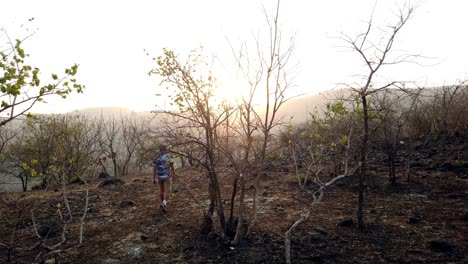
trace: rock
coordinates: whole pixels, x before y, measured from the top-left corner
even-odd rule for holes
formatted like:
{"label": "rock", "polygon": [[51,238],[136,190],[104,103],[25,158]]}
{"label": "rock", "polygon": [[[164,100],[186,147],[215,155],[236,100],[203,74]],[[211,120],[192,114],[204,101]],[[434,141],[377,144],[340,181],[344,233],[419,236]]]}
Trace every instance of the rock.
{"label": "rock", "polygon": [[110,175],[104,172],[101,172],[98,176],[98,178],[108,178],[109,176]]}
{"label": "rock", "polygon": [[423,169],[426,171],[432,171],[436,170],[436,167],[434,166],[430,166]]}
{"label": "rock", "polygon": [[460,199],[465,197],[465,195],[461,194],[457,194],[453,193],[446,196],[448,197],[446,198],[451,199]]}
{"label": "rock", "polygon": [[438,252],[447,252],[452,250],[453,249],[453,245],[450,244],[447,240],[438,238],[430,241],[429,242],[431,249]]}
{"label": "rock", "polygon": [[324,228],[320,227],[317,227],[313,229],[315,231],[324,236],[328,236],[329,234]]}
{"label": "rock", "polygon": [[207,238],[209,241],[213,241],[216,240],[222,236],[217,232],[215,231],[212,231],[208,233]]}
{"label": "rock", "polygon": [[421,222],[421,220],[418,216],[414,215],[413,215],[409,217],[408,223],[411,224],[417,224]]}
{"label": "rock", "polygon": [[140,238],[141,238],[142,241],[146,241],[149,237],[149,236],[145,234],[141,234]]}
{"label": "rock", "polygon": [[98,213],[100,211],[99,208],[93,207],[88,209],[88,213]]}
{"label": "rock", "polygon": [[448,162],[444,162],[444,163],[438,165],[438,169],[441,171],[450,171],[455,169],[455,166]]}
{"label": "rock", "polygon": [[121,185],[125,183],[124,181],[118,178],[110,178],[112,179],[107,179],[101,182],[98,186],[99,188],[104,187],[110,185]]}
{"label": "rock", "polygon": [[352,227],[354,224],[353,219],[349,217],[344,217],[346,218],[341,219],[338,224],[339,226],[348,227]]}
{"label": "rock", "polygon": [[143,257],[143,251],[141,247],[140,246],[136,246],[136,247],[131,248],[128,253],[128,254],[132,260],[138,259],[142,259]]}
{"label": "rock", "polygon": [[408,198],[413,199],[427,199],[427,196],[426,195],[418,194],[408,194]]}
{"label": "rock", "polygon": [[454,169],[454,172],[460,177],[466,177],[467,175],[467,171],[466,169],[462,167],[457,167],[459,168]]}
{"label": "rock", "polygon": [[411,167],[416,168],[420,168],[424,166],[424,163],[420,161],[415,162],[411,163]]}
{"label": "rock", "polygon": [[42,237],[52,237],[56,235],[58,228],[58,223],[55,221],[53,220],[49,220],[44,223],[45,224],[40,225],[38,229],[37,228],[38,234]]}
{"label": "rock", "polygon": [[377,213],[377,210],[374,208],[373,207],[370,211],[370,213],[374,213],[373,214]]}
{"label": "rock", "polygon": [[312,242],[322,241],[321,240],[323,239],[323,235],[322,235],[319,233],[310,233],[310,235],[307,239]]}
{"label": "rock", "polygon": [[134,206],[136,204],[132,201],[121,201],[119,205],[120,208],[126,208]]}
{"label": "rock", "polygon": [[108,259],[104,260],[104,263],[107,264],[113,264],[120,263],[120,261],[116,259]]}

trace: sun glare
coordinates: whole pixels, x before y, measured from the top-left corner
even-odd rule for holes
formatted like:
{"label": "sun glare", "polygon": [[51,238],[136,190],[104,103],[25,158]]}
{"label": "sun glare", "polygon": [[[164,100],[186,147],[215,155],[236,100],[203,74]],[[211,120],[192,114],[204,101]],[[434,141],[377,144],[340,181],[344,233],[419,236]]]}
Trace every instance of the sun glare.
{"label": "sun glare", "polygon": [[247,96],[249,91],[249,87],[247,82],[234,78],[230,77],[226,78],[220,82],[218,87],[215,92],[215,97],[221,102],[226,102],[233,105],[238,104],[241,100],[242,96]]}

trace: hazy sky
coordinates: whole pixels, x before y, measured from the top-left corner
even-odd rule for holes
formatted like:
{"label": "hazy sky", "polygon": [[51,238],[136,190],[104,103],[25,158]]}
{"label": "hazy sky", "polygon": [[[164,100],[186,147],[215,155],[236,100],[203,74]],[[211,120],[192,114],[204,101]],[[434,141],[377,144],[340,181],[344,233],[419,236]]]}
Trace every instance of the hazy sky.
{"label": "hazy sky", "polygon": [[[86,86],[84,95],[73,95],[66,101],[50,100],[47,107],[37,107],[35,111],[48,112],[52,111],[61,112],[88,107],[107,106],[123,106],[139,111],[153,110],[155,104],[162,104],[162,99],[154,96],[159,90],[157,81],[146,74],[153,65],[152,59],[145,54],[145,49],[153,56],[161,55],[163,48],[168,48],[184,55],[203,44],[206,51],[219,57],[224,65],[230,65],[232,58],[227,38],[235,47],[246,41],[252,41],[252,34],[265,33],[266,27],[262,4],[268,12],[273,12],[276,1],[240,0],[207,0],[137,1],[99,0],[87,1],[7,0],[1,2],[0,26],[5,28],[12,39],[25,37],[25,27],[37,33],[23,44],[30,56],[30,63],[46,73],[59,72],[76,62],[80,65],[77,80]],[[335,88],[337,83],[346,81],[361,70],[362,62],[358,60],[356,55],[340,48],[344,43],[337,38],[343,32],[353,35],[363,31],[374,6],[375,0],[337,0],[317,1],[283,0],[281,4],[280,17],[283,34],[294,37],[295,42],[294,61],[297,65],[292,93],[314,94],[327,89]],[[412,3],[420,5],[397,40],[395,49],[404,53],[421,54],[430,58],[420,61],[420,65],[413,64],[390,68],[384,74],[389,78],[415,81],[427,85],[449,84],[468,77],[468,42],[466,13],[468,9],[468,0],[425,0]],[[407,1],[379,0],[374,14],[375,23],[383,27],[388,23],[394,21],[396,8]],[[226,67],[226,77],[230,70]]]}

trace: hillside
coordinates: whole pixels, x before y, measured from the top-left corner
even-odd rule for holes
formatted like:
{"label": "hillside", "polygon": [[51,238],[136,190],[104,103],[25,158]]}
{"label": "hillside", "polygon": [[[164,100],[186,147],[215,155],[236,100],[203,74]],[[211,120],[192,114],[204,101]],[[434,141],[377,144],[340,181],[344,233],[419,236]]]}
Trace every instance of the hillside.
{"label": "hillside", "polygon": [[[301,192],[293,175],[275,172],[275,167],[261,179],[259,225],[252,238],[244,239],[239,246],[231,246],[215,231],[206,236],[199,234],[202,212],[198,203],[205,204],[206,178],[196,170],[186,168],[179,171],[174,187],[174,195],[169,204],[169,210],[166,214],[159,209],[156,186],[151,183],[150,173],[123,177],[124,183],[100,187],[105,179],[96,179],[90,183],[88,208],[84,225],[83,244],[75,248],[79,240],[79,221],[85,207],[85,186],[76,184],[69,185],[69,198],[74,218],[67,226],[66,241],[60,245],[62,226],[60,218],[66,212],[62,206],[60,215],[56,205],[64,200],[59,191],[55,190],[0,194],[0,262],[21,263],[31,263],[43,257],[47,263],[54,263],[54,249],[62,263],[284,263],[284,234],[291,224],[304,214],[310,201],[305,193]],[[468,263],[466,238],[468,216],[466,209],[468,180],[467,175],[468,148],[465,140],[438,143],[421,139],[411,142],[416,159],[412,164],[412,175],[409,184],[403,177],[403,162],[399,162],[399,185],[392,187],[387,185],[385,161],[378,162],[370,169],[368,185],[365,195],[365,230],[357,229],[355,223],[357,194],[355,177],[347,178],[325,193],[323,201],[307,223],[300,226],[293,236],[292,245],[292,263]],[[43,233],[45,228],[50,231],[49,238],[36,238],[30,213],[34,211],[35,223]],[[223,195],[227,201],[231,186],[227,171],[223,176]],[[247,192],[247,207],[252,208],[252,189]],[[54,244],[59,246],[53,249],[46,249]]]}

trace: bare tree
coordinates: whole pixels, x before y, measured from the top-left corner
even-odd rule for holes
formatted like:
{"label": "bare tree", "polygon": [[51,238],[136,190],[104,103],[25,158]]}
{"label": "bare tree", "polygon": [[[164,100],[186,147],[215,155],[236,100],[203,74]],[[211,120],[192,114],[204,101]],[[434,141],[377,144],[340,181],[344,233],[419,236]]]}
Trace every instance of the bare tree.
{"label": "bare tree", "polygon": [[[395,162],[400,150],[405,143],[402,139],[405,135],[410,116],[415,109],[418,100],[422,91],[422,88],[415,88],[404,92],[400,91],[402,90],[389,89],[372,95],[372,104],[376,119],[378,124],[377,131],[381,136],[383,140],[383,149],[387,156],[387,161],[389,181],[390,185],[395,185],[397,183]],[[379,134],[375,137],[379,140]]]}
{"label": "bare tree", "polygon": [[434,119],[433,123],[434,131],[436,131],[442,135],[456,134],[460,134],[466,131],[466,127],[467,123],[464,118],[468,112],[468,108],[466,105],[466,100],[468,93],[468,80],[464,80],[455,85],[447,85],[435,90],[434,99],[433,115]]}
{"label": "bare tree", "polygon": [[[293,38],[285,39],[280,28],[280,1],[277,0],[275,12],[271,15],[264,9],[265,18],[268,28],[268,34],[264,44],[260,38],[255,37],[256,54],[250,55],[248,47],[243,45],[238,51],[232,48],[240,72],[247,81],[249,86],[249,93],[241,98],[240,115],[239,120],[241,128],[239,131],[246,144],[241,162],[247,167],[253,169],[257,173],[244,175],[244,180],[254,180],[253,205],[253,215],[246,234],[251,235],[257,225],[258,205],[257,196],[260,186],[260,177],[265,174],[264,168],[265,158],[271,150],[272,131],[281,123],[278,113],[283,104],[290,98],[286,93],[291,84],[290,80],[293,68],[290,61],[294,48]],[[258,98],[264,108],[260,110],[255,107],[253,103]],[[253,145],[256,134],[260,137],[258,149]]]}
{"label": "bare tree", "polygon": [[104,126],[102,131],[100,143],[102,151],[106,158],[112,159],[113,171],[114,177],[118,176],[117,151],[120,143],[120,135],[122,128],[115,117],[116,116],[112,116],[107,120],[101,115],[100,121]]}
{"label": "bare tree", "polygon": [[[364,130],[362,138],[361,159],[361,173],[359,177],[359,187],[358,210],[357,215],[359,228],[363,228],[364,181],[366,173],[369,135],[369,109],[368,96],[372,94],[388,88],[403,87],[405,83],[397,81],[385,81],[382,83],[378,83],[378,74],[382,67],[399,64],[406,62],[413,62],[417,55],[410,55],[406,54],[395,57],[391,57],[391,52],[397,37],[403,28],[414,13],[414,6],[405,6],[399,10],[397,22],[393,25],[388,26],[386,30],[379,29],[375,30],[372,17],[367,24],[366,30],[355,37],[343,34],[341,38],[354,53],[358,55],[363,62],[367,69],[367,73],[362,75],[361,81],[353,85],[347,85],[359,98],[362,108],[362,121]],[[377,38],[380,41],[374,42],[374,33],[376,30],[379,35]]]}
{"label": "bare tree", "polygon": [[123,151],[120,152],[121,160],[121,175],[123,176],[129,174],[130,168],[132,164],[131,163],[134,159],[135,153],[139,144],[143,142],[139,139],[143,132],[143,124],[139,123],[137,119],[131,116],[124,116],[122,114],[120,118],[122,131]]}

